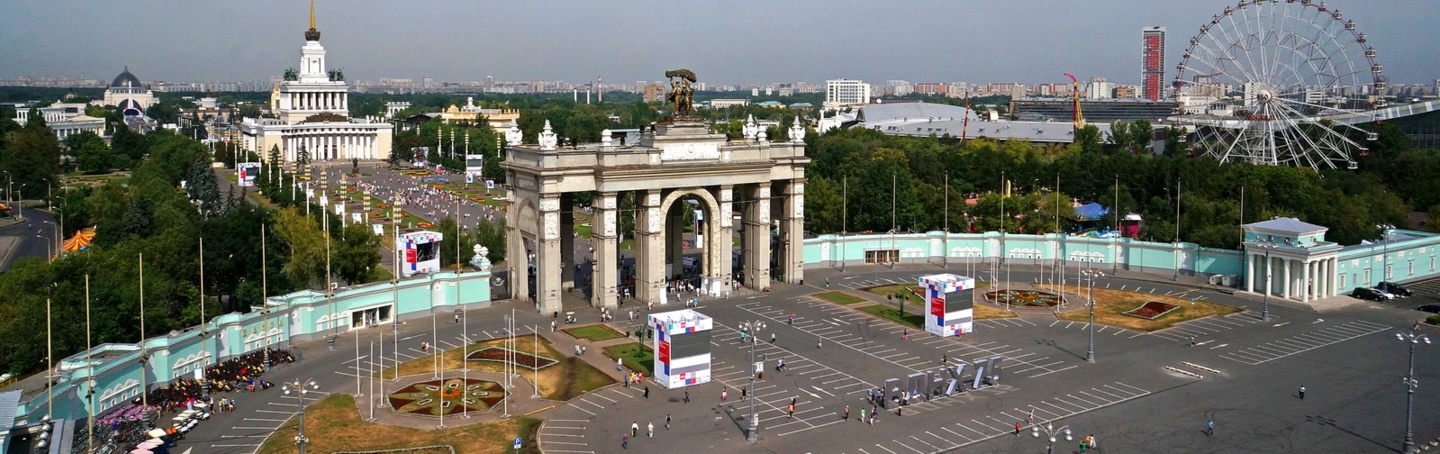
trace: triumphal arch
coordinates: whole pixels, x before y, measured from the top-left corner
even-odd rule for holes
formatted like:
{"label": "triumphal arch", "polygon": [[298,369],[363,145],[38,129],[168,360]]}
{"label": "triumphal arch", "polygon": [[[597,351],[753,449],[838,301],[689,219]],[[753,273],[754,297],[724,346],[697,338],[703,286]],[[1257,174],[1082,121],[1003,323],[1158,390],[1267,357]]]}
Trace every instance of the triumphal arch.
{"label": "triumphal arch", "polygon": [[[810,159],[804,155],[803,130],[796,119],[787,141],[770,141],[753,120],[745,125],[743,138],[733,139],[712,131],[700,117],[692,115],[690,93],[695,74],[685,69],[665,73],[673,80],[669,99],[675,115],[641,130],[628,141],[606,130],[600,143],[575,144],[560,140],[547,121],[535,144],[509,145],[503,167],[507,173],[507,251],[513,297],[533,300],[542,314],[564,310],[563,295],[577,295],[592,306],[614,308],[626,292],[638,301],[676,302],[665,293],[666,284],[687,274],[703,293],[722,296],[736,284],[755,289],[768,289],[773,278],[798,284],[803,278],[802,242],[804,170]],[[593,244],[577,254],[576,214],[588,218]],[[693,227],[705,240],[682,244],[685,228]],[[621,259],[621,247],[631,245],[633,239],[633,264]],[[700,260],[686,259],[684,246],[698,246]],[[519,143],[519,131],[511,128],[510,143]],[[576,200],[589,200],[588,208],[578,205]],[[589,276],[577,281],[577,273]]]}

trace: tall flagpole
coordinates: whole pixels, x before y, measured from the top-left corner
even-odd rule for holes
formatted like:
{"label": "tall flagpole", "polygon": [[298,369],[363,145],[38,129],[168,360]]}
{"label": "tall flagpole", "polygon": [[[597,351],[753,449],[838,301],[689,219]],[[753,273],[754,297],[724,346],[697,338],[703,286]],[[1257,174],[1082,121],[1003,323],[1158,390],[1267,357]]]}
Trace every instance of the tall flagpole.
{"label": "tall flagpole", "polygon": [[140,333],[139,342],[140,346],[141,378],[141,386],[142,408],[148,407],[148,392],[146,359],[145,336],[144,290],[143,281],[143,253],[138,253],[139,289],[139,301]]}
{"label": "tall flagpole", "polygon": [[840,267],[842,273],[846,268],[846,260],[845,251],[847,239],[846,237],[848,226],[848,175],[842,179],[842,217],[841,240],[841,265]]}
{"label": "tall flagpole", "polygon": [[262,283],[262,327],[264,335],[264,349],[262,354],[264,367],[271,367],[270,359],[268,355],[270,344],[270,328],[268,320],[268,315],[269,311],[268,304],[268,269],[266,263],[266,227],[263,220],[261,224],[262,258],[262,267],[261,271]]}
{"label": "tall flagpole", "polygon": [[948,181],[948,173],[946,173],[944,180],[944,227],[944,234],[942,242],[942,267],[948,267],[948,240],[949,236],[948,219],[949,212],[948,207],[949,190]]}
{"label": "tall flagpole", "polygon": [[204,273],[203,236],[199,238],[199,254],[200,290],[199,288],[200,298],[199,304],[200,312],[200,332],[201,360],[200,367],[202,372],[208,363],[208,354],[206,346],[205,292]]}
{"label": "tall flagpole", "polygon": [[[87,402],[89,409],[87,413],[87,427],[94,428],[94,413],[95,409],[94,394],[94,386],[96,382],[94,379],[94,367],[91,357],[92,344],[91,333],[91,321],[90,312],[91,304],[89,285],[89,274],[85,274],[85,281],[86,305],[86,348],[87,380],[89,384],[87,387]],[[88,453],[95,453],[94,442],[95,436],[87,436],[88,444]]]}

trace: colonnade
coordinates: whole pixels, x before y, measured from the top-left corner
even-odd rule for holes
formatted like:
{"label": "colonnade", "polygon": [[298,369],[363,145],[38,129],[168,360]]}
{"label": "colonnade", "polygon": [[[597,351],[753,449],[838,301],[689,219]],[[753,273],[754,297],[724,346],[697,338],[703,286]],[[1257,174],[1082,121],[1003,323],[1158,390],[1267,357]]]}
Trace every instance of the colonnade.
{"label": "colonnade", "polygon": [[346,92],[335,91],[337,92],[295,92],[287,93],[289,100],[289,109],[294,110],[348,110],[348,97]]}
{"label": "colonnade", "polygon": [[295,161],[301,146],[307,151],[311,160],[322,161],[327,160],[376,159],[376,145],[377,137],[374,133],[342,131],[320,131],[288,134],[282,139],[285,143],[281,146],[286,161]]}
{"label": "colonnade", "polygon": [[1306,302],[1337,295],[1336,277],[1338,266],[1338,258],[1334,256],[1299,259],[1289,257],[1275,256],[1255,251],[1246,254],[1246,289],[1250,292],[1256,292],[1257,284],[1265,295],[1274,296]]}

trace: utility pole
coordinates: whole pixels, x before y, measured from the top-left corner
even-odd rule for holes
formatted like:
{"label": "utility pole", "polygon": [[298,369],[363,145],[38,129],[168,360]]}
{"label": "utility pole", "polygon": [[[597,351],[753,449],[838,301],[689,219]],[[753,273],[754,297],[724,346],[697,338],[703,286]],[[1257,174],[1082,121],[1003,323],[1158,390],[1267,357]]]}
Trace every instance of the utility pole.
{"label": "utility pole", "polygon": [[948,208],[949,190],[950,188],[948,184],[948,173],[946,173],[944,181],[944,234],[942,242],[942,268],[948,267],[948,239],[950,233],[948,227],[948,218],[949,212]]}
{"label": "utility pole", "polygon": [[845,253],[846,249],[848,222],[848,175],[842,181],[842,217],[841,240],[841,264],[840,268],[842,273],[845,272],[846,264],[846,258]]}

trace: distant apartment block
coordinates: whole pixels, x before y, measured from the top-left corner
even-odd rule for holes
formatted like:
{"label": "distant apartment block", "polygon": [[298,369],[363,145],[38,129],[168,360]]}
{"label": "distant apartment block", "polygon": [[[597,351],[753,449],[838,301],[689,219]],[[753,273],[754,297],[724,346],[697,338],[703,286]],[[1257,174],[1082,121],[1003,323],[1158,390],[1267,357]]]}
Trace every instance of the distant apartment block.
{"label": "distant apartment block", "polygon": [[1166,31],[1164,27],[1153,26],[1142,29],[1142,97],[1151,100],[1160,100],[1163,95],[1164,67],[1165,63],[1165,35]]}
{"label": "distant apartment block", "polygon": [[871,95],[870,85],[860,80],[842,79],[826,80],[826,95],[824,103],[826,108],[865,104],[870,103]]}

